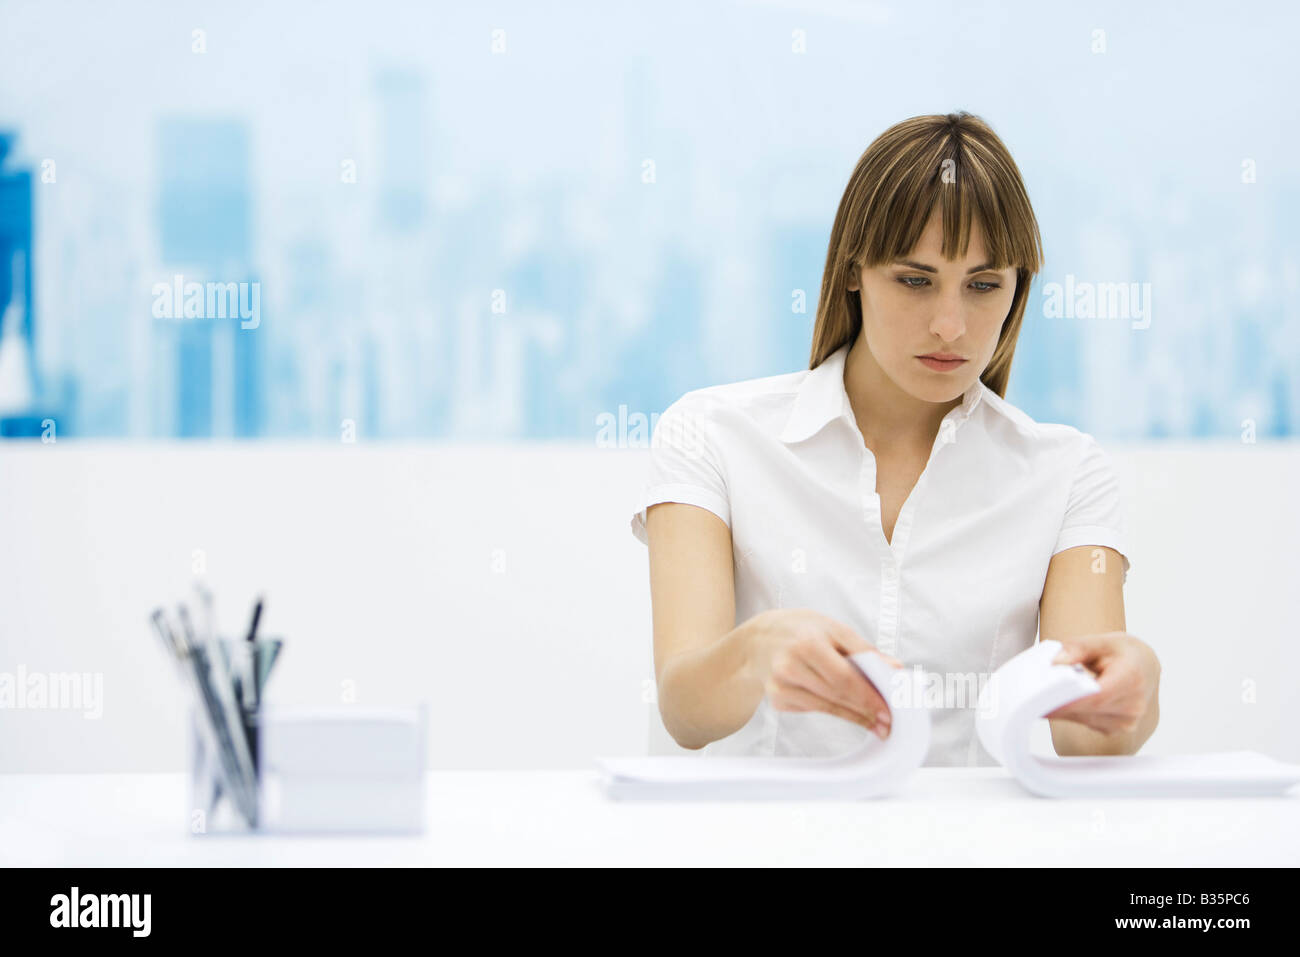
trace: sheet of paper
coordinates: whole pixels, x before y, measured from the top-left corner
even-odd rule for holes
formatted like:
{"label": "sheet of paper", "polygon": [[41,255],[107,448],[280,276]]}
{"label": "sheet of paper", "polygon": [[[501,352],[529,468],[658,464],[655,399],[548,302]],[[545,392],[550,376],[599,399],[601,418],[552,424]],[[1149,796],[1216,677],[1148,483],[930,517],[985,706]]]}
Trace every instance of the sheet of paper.
{"label": "sheet of paper", "polygon": [[1001,666],[984,686],[977,706],[976,729],[981,743],[1027,790],[1045,797],[1214,797],[1279,795],[1300,782],[1300,765],[1285,763],[1251,750],[1169,756],[1040,757],[1031,753],[1029,743],[1031,725],[1058,707],[1101,690],[1096,680],[1083,666],[1057,665],[1050,663],[1062,647],[1059,641],[1039,642]]}
{"label": "sheet of paper", "polygon": [[816,799],[857,799],[883,795],[896,790],[925,759],[930,739],[930,717],[924,703],[924,674],[916,669],[897,669],[872,651],[848,657],[883,695],[891,709],[891,732],[884,741],[872,734],[858,750],[839,756],[820,758],[774,757],[689,757],[597,758],[604,785],[610,797],[677,800]]}

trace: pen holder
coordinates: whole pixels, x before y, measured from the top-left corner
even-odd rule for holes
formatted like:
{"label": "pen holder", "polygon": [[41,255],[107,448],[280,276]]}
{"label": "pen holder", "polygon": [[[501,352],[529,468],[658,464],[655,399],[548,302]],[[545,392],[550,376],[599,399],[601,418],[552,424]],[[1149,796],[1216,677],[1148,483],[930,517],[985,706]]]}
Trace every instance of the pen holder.
{"label": "pen holder", "polygon": [[218,639],[192,647],[186,655],[186,664],[197,698],[190,711],[191,763],[189,796],[191,832],[196,834],[254,828],[259,826],[258,761],[261,690],[283,643],[278,639],[261,639],[247,643]]}
{"label": "pen holder", "polygon": [[420,833],[424,827],[427,708],[423,704],[409,709],[290,709],[266,706],[244,714],[244,726],[256,759],[255,813],[251,822],[225,786],[220,766],[196,714],[191,721],[190,829],[193,834],[282,833]]}
{"label": "pen holder", "polygon": [[[226,783],[220,764],[219,745],[215,746],[203,729],[203,717],[192,706],[189,713],[190,761],[188,799],[189,818],[187,823],[192,834],[237,833],[257,828],[257,816],[250,822]],[[259,732],[256,713],[247,715],[246,733],[255,738]],[[254,788],[254,796],[260,799],[259,788]]]}

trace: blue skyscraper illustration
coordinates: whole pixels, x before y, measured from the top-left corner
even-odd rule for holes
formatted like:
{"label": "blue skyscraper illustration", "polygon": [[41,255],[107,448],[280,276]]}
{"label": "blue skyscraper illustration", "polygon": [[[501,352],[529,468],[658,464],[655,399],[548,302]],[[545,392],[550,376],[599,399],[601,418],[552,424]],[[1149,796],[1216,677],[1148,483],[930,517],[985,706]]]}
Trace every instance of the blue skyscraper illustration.
{"label": "blue skyscraper illustration", "polygon": [[[30,169],[6,169],[6,161],[17,135],[12,133],[0,132],[0,262],[5,266],[0,271],[0,302],[7,304],[15,298],[15,291],[25,304],[22,331],[30,350],[33,342],[34,303],[32,281],[32,247],[33,225],[32,181]],[[12,263],[16,254],[22,254],[21,287],[14,289]]]}
{"label": "blue skyscraper illustration", "polygon": [[35,372],[33,282],[33,209],[31,172],[5,163],[17,135],[0,131],[0,436],[32,436],[40,434],[42,417],[37,412],[38,383]]}
{"label": "blue skyscraper illustration", "polygon": [[[186,280],[232,283],[252,283],[252,195],[249,136],[244,122],[236,119],[187,117],[166,117],[158,123],[158,202],[161,261],[170,274],[160,278],[166,281],[189,270]],[[217,336],[232,337],[233,398],[232,429],[239,436],[258,435],[262,418],[260,336],[256,329],[243,329],[238,317],[185,317],[183,313],[166,321],[173,323],[176,349],[174,431],[179,437],[206,437],[214,433],[214,341]]]}

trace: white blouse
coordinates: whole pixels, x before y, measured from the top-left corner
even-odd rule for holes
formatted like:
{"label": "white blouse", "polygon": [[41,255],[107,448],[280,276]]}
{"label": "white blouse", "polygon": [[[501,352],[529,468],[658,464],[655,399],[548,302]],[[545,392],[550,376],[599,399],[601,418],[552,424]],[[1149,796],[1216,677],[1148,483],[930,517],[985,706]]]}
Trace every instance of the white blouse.
{"label": "white blouse", "polygon": [[[692,390],[673,403],[655,423],[647,482],[630,525],[637,538],[646,543],[645,509],[659,502],[681,502],[708,509],[729,524],[733,545],[737,624],[772,608],[809,608],[845,623],[870,643],[925,673],[933,721],[928,765],[995,765],[978,740],[973,725],[979,690],[999,666],[1034,643],[1048,564],[1053,554],[1075,546],[1108,546],[1123,555],[1125,581],[1129,567],[1123,499],[1112,462],[1093,437],[1069,425],[1038,423],[977,380],[942,421],[926,466],[903,505],[889,543],[883,533],[874,454],[863,443],[843,382],[847,343],[815,369]],[[858,746],[870,730],[823,712],[777,712],[765,696],[746,726],[704,748],[709,755],[832,756]]]}

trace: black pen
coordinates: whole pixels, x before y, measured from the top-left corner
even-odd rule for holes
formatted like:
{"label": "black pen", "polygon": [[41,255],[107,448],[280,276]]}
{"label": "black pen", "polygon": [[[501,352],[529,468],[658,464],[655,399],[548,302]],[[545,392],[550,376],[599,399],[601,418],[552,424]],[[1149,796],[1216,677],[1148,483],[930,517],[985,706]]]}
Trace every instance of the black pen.
{"label": "black pen", "polygon": [[198,685],[211,713],[218,739],[229,766],[231,780],[229,789],[235,796],[236,805],[251,828],[257,828],[256,772],[246,733],[236,733],[244,728],[239,705],[234,699],[234,686],[220,647],[206,635],[201,642],[192,626],[186,607],[182,604],[178,609],[185,641],[191,651],[187,658],[194,666]]}
{"label": "black pen", "polygon": [[255,606],[251,623],[247,637],[247,641],[251,643],[255,641],[258,626],[263,607],[263,600],[260,596]]}
{"label": "black pen", "polygon": [[258,627],[263,608],[263,598],[259,596],[254,609],[251,624],[246,638],[249,653],[246,660],[250,663],[251,673],[247,676],[249,684],[249,699],[251,706],[253,726],[248,729],[248,743],[255,776],[260,782],[260,769],[259,740],[261,701],[256,672],[258,668],[258,650],[255,642]]}

